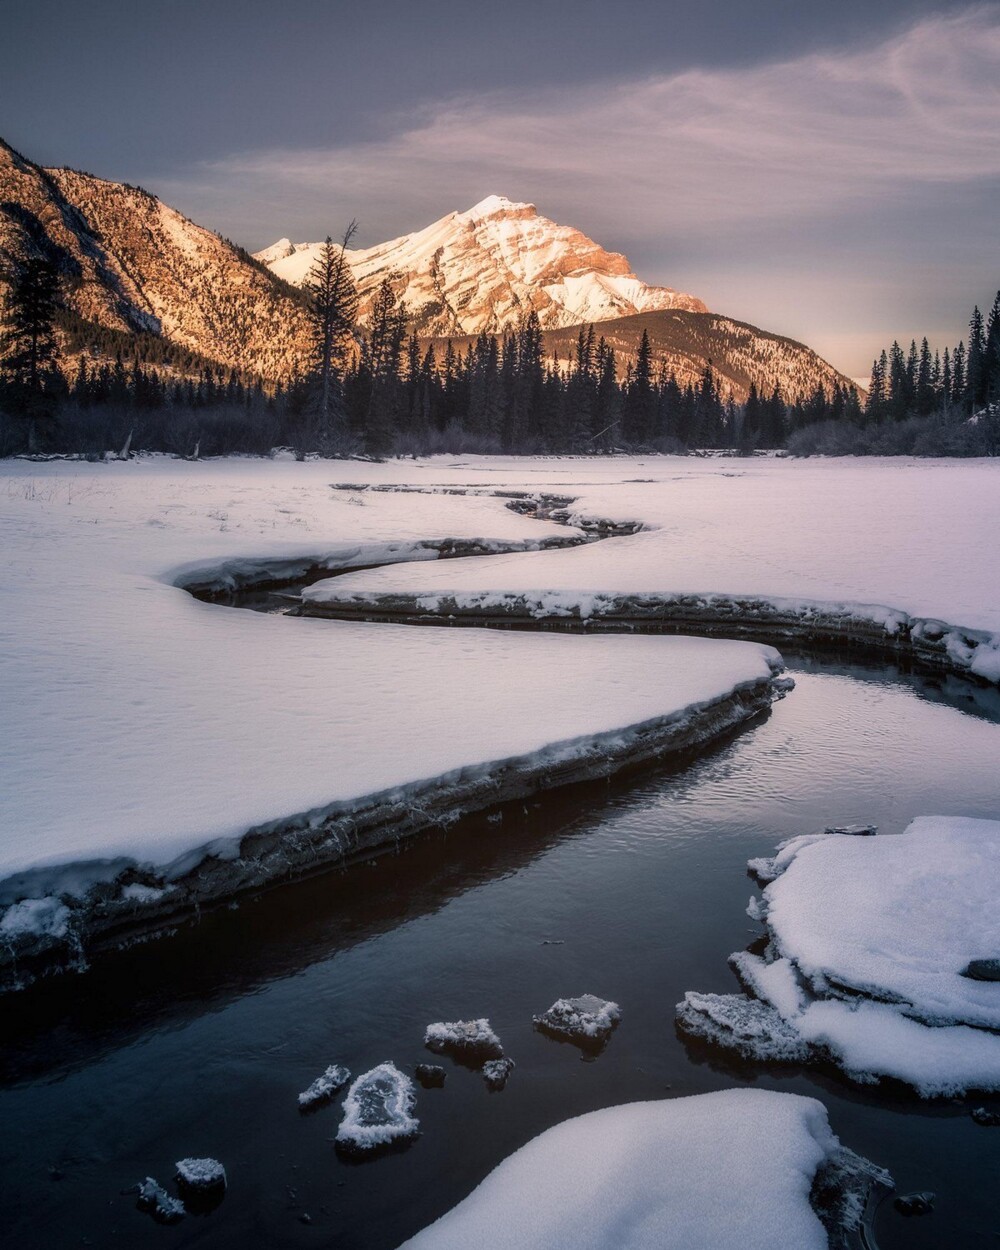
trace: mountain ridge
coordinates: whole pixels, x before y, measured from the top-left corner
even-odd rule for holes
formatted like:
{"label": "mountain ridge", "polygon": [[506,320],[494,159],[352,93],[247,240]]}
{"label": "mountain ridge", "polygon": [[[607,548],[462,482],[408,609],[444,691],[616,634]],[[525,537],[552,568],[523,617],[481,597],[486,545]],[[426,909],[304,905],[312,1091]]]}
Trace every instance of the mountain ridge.
{"label": "mountain ridge", "polygon": [[[539,213],[535,205],[491,194],[468,210],[450,213],[421,229],[363,249],[349,249],[347,255],[360,295],[360,319],[364,323],[379,285],[386,278],[406,305],[418,334],[425,337],[499,332],[513,326],[527,313],[535,310],[544,329],[644,312],[678,308],[690,311],[707,311],[702,300],[673,288],[649,285],[636,276],[623,253],[609,252],[574,227],[562,226]],[[299,244],[283,239],[253,255],[281,278],[297,287],[304,282],[323,244]]]}

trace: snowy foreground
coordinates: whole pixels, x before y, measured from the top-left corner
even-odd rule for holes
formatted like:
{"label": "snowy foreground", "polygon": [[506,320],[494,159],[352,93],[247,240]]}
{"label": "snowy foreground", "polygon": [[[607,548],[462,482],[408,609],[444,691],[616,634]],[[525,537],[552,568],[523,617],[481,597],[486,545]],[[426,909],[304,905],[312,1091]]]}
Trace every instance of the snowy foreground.
{"label": "snowy foreground", "polygon": [[692,1097],[607,1108],[565,1122],[541,1134],[499,1165],[463,1203],[404,1244],[413,1250],[466,1250],[474,1245],[506,1250],[681,1250],[711,1246],[713,1250],[771,1250],[779,1246],[805,1250],[824,1250],[860,1224],[871,1186],[891,1186],[891,1178],[842,1146],[830,1130],[824,1106],[811,1098],[756,1090],[732,1090]]}
{"label": "snowy foreground", "polygon": [[764,636],[843,639],[905,654],[1000,683],[1000,548],[991,538],[1000,532],[1000,464],[994,461],[641,459],[622,460],[469,461],[445,474],[434,465],[411,470],[409,479],[422,482],[450,477],[465,484],[499,487],[523,483],[573,496],[570,514],[643,523],[642,533],[578,549],[359,573],[309,590],[306,601],[316,613],[379,610],[380,616],[445,613],[468,617],[634,621],[668,619],[693,631],[755,629]]}
{"label": "snowy foreground", "polygon": [[495,498],[330,490],[331,481],[466,478],[446,465],[382,465],[241,461],[188,463],[154,459],[130,463],[4,463],[0,468],[2,686],[0,828],[0,954],[9,984],[24,980],[34,956],[83,960],[93,934],[156,928],[202,902],[316,866],[494,802],[707,740],[763,709],[780,693],[778,653],[753,643],[655,637],[567,637],[313,621],[234,610],[196,600],[181,587],[218,588],[300,576],[308,570],[437,558],[442,539],[475,544],[477,550],[525,549],[583,538],[570,528],[515,514]]}
{"label": "snowy foreground", "polygon": [[769,942],[764,957],[740,951],[730,961],[747,990],[746,996],[688,993],[677,1009],[681,1028],[753,1059],[802,1062],[818,1059],[834,1062],[856,1080],[869,1083],[888,1076],[912,1086],[925,1097],[1000,1088],[1000,821],[930,816],[914,821],[902,835],[881,836],[823,833],[790,839],[774,859],[751,861],[750,869],[769,884],[748,910],[765,923]]}

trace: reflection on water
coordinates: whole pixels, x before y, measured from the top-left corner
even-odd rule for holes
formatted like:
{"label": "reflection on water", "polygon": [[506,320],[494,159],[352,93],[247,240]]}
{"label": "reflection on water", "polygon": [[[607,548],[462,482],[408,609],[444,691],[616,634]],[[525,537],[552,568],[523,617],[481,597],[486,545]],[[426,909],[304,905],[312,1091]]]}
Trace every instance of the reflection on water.
{"label": "reflection on water", "polygon": [[[687,988],[724,991],[734,986],[725,958],[758,932],[742,911],[751,892],[744,862],[786,836],[832,822],[873,821],[896,833],[917,813],[999,814],[1000,702],[995,693],[947,679],[902,675],[886,668],[800,656],[792,658],[799,688],[769,716],[698,759],[614,785],[586,787],[418,844],[395,857],[281,890],[210,917],[173,939],[103,960],[87,977],[61,979],[1,1005],[5,1086],[0,1092],[0,1225],[15,1246],[391,1247],[458,1201],[504,1156],[541,1130],[571,1115],[622,1101],[693,1093],[747,1082],[821,1097],[845,1142],[893,1171],[901,1188],[938,1191],[934,1215],[909,1222],[886,1210],[878,1233],[883,1250],[981,1244],[999,1227],[993,1200],[1000,1156],[1000,1132],[976,1127],[962,1104],[925,1105],[897,1091],[856,1089],[833,1073],[754,1069],[685,1047],[673,1031],[673,1006]],[[518,1065],[504,1093],[490,1095],[479,1075],[451,1066],[444,1089],[418,1092],[422,1135],[411,1150],[359,1169],[346,1166],[332,1151],[339,1106],[301,1118],[295,1095],[333,1061],[361,1071],[389,1058],[406,1070],[428,1057],[420,1042],[428,1021],[487,1014]],[[176,1158],[214,1154],[226,1163],[231,1188],[219,1211],[169,1228],[157,1227],[118,1191],[148,1174],[168,1182]],[[624,1021],[603,1055],[593,1062],[533,1031],[530,1018],[557,998],[587,991],[623,1005]]]}

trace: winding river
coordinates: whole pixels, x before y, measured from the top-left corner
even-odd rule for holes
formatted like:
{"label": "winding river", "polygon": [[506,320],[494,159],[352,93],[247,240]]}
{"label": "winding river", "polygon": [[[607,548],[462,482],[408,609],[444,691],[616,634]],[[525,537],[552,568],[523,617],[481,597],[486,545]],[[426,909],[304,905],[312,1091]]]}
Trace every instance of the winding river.
{"label": "winding river", "polygon": [[[212,914],[168,940],[104,956],[86,976],[49,979],[31,988],[0,1018],[3,1052],[0,1225],[6,1245],[29,1247],[328,1247],[388,1250],[455,1204],[499,1161],[541,1130],[572,1115],[623,1101],[696,1093],[746,1083],[820,1097],[844,1143],[893,1172],[900,1190],[931,1189],[939,1196],[932,1216],[905,1219],[884,1203],[876,1225],[881,1250],[989,1244],[1000,1225],[996,1202],[1000,1131],[977,1127],[966,1102],[924,1103],[902,1089],[856,1087],[830,1069],[760,1069],[690,1047],[673,1030],[674,1005],[687,989],[727,991],[735,984],[725,960],[759,931],[746,917],[746,859],[770,853],[776,840],[831,823],[870,822],[893,834],[921,813],[997,816],[996,762],[1000,756],[1000,693],[945,675],[910,672],[848,653],[783,650],[798,689],[766,715],[708,750],[618,781],[575,786],[502,811],[504,839],[477,838],[479,818],[416,840],[400,853],[279,889]],[[450,1066],[445,1087],[418,1095],[422,1135],[408,1150],[357,1166],[334,1154],[337,1106],[301,1117],[295,1095],[331,1062],[347,1064],[356,1074],[388,1058],[405,1070],[428,1057],[420,1042],[429,1021],[488,1015],[518,1067],[504,1092],[490,1093],[477,1073]],[[153,1223],[122,1190],[149,1174],[168,1182],[176,1158],[217,1155],[229,1169],[230,1189],[219,1210],[166,1229]],[[586,992],[616,999],[624,1009],[623,1025],[596,1060],[534,1032],[530,1018],[558,997]],[[283,601],[256,593],[241,605],[271,611]]]}

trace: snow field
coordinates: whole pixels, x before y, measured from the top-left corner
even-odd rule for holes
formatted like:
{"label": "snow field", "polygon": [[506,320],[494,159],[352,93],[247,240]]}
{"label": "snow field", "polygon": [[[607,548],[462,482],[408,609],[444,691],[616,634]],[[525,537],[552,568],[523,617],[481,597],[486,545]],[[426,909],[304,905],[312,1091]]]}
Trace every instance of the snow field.
{"label": "snow field", "polygon": [[[397,465],[232,461],[191,463],[156,458],[120,464],[6,462],[0,471],[0,521],[4,535],[0,589],[0,687],[4,692],[0,737],[0,906],[15,905],[0,920],[5,941],[38,930],[54,940],[66,933],[66,904],[98,883],[122,881],[121,898],[134,909],[164,896],[207,855],[223,862],[237,858],[246,831],[302,813],[322,814],[378,794],[402,795],[412,784],[554,751],[553,760],[587,748],[596,738],[702,707],[745,687],[766,687],[780,660],[772,649],[751,644],[665,638],[572,638],[318,622],[233,610],[197,601],[176,583],[226,586],[266,574],[293,576],[312,564],[351,565],[378,559],[433,558],[423,540],[447,538],[529,546],[573,536],[565,527],[519,516],[490,497],[333,491],[330,482],[391,480]],[[423,481],[429,468],[406,465],[404,473]]]}

